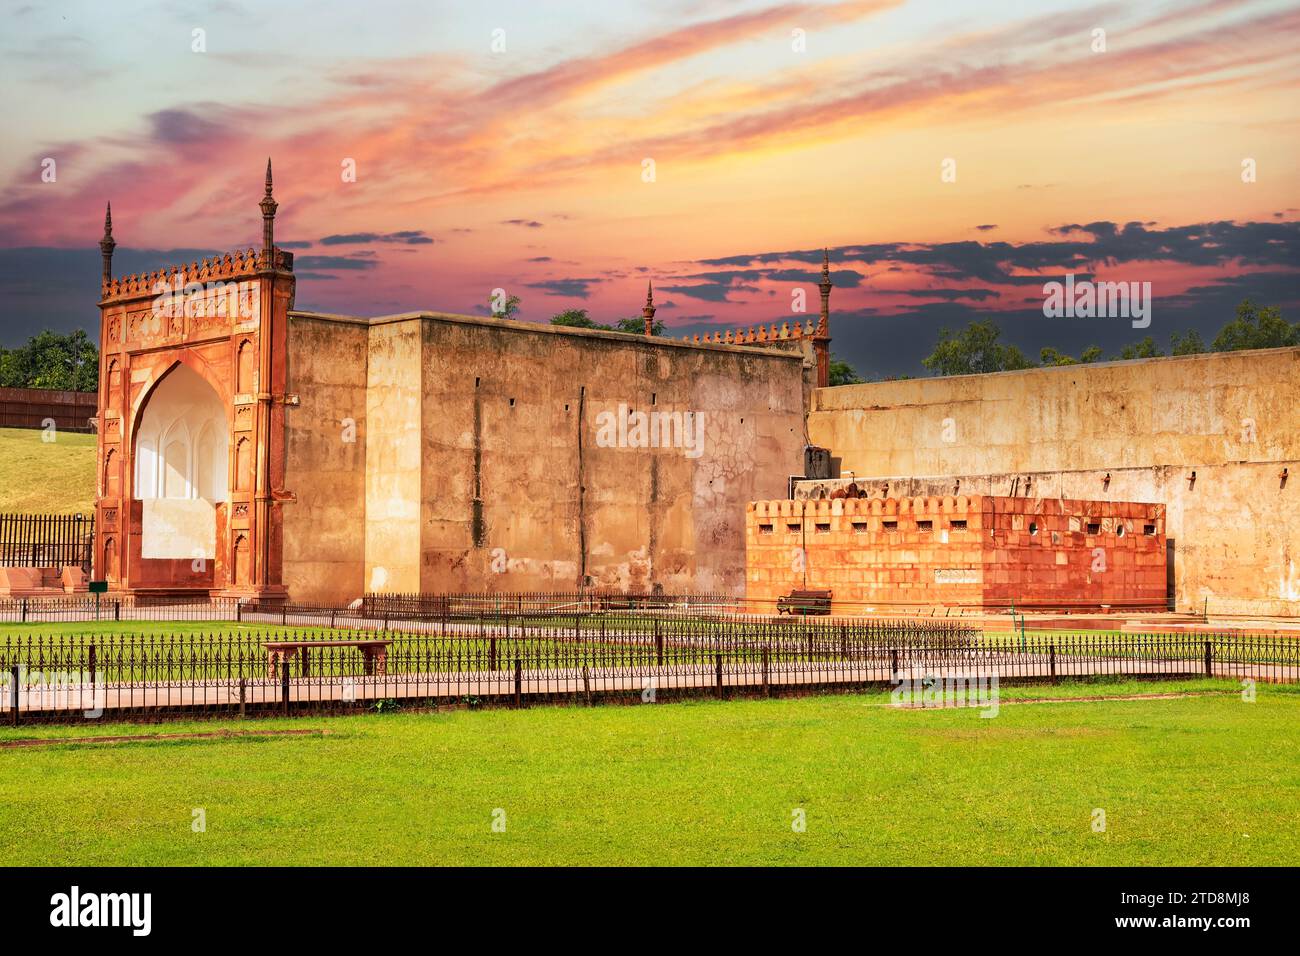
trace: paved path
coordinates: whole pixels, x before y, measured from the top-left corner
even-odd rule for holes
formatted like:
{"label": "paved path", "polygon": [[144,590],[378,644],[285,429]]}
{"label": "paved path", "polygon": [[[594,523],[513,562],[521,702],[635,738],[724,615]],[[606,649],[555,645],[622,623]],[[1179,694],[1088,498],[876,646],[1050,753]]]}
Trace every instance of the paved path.
{"label": "paved path", "polygon": [[[895,676],[887,665],[877,661],[773,662],[765,669],[761,663],[724,663],[720,676],[722,689],[739,688],[844,687],[892,683],[898,676],[918,683],[930,677],[971,682],[996,677],[1001,680],[1050,678],[1053,664],[1047,655],[1028,655],[1008,660],[956,660],[905,667]],[[103,713],[216,708],[238,710],[242,694],[239,679],[99,684],[58,683],[20,688],[18,711]],[[378,676],[293,678],[289,683],[290,705],[317,702],[359,702],[381,700],[458,700],[466,697],[510,703],[516,695],[516,675],[508,665],[504,670],[424,673]],[[522,669],[518,676],[519,701],[615,695],[648,696],[650,692],[707,692],[720,686],[716,663],[680,665],[584,668]],[[1104,676],[1204,676],[1204,663],[1186,660],[1074,659],[1058,655],[1054,663],[1057,677]],[[1213,676],[1287,682],[1300,681],[1300,666],[1220,662],[1212,663]],[[262,678],[243,681],[243,703],[251,709],[283,705],[281,681]],[[3,685],[0,696],[4,711],[11,711],[11,690]]]}

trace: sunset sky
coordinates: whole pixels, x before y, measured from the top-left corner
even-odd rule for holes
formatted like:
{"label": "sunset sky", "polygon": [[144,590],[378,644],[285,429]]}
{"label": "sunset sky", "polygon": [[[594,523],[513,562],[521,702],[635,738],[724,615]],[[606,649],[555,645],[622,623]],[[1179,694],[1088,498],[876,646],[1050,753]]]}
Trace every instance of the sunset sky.
{"label": "sunset sky", "polygon": [[[94,328],[104,201],[112,200],[119,275],[256,243],[265,157],[274,158],[278,241],[297,255],[297,307],[372,316],[421,308],[481,314],[494,287],[522,296],[521,318],[538,321],[575,306],[606,322],[639,313],[648,277],[671,335],[791,319],[792,289],[805,288],[812,313],[822,247],[831,249],[833,349],[867,377],[917,373],[940,328],[990,316],[1034,358],[1044,344],[1074,351],[1094,342],[1110,351],[1150,333],[1167,349],[1170,333],[1194,328],[1211,337],[1247,294],[1300,321],[1300,9],[1294,3],[1241,0],[1123,3],[1034,1],[702,2],[237,2],[4,3],[0,55],[5,123],[0,152],[0,344],[15,345],[40,328]],[[1044,319],[1042,284],[1064,275],[1153,283],[1152,327],[1136,331],[1123,319]],[[44,159],[55,160],[56,182],[41,181]],[[343,182],[344,160],[355,161],[356,182]]]}

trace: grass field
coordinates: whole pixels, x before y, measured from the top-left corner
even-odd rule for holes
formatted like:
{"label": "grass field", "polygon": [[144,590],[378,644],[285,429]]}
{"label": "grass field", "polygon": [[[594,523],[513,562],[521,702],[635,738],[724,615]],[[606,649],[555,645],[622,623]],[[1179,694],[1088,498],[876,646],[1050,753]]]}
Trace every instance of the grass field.
{"label": "grass field", "polygon": [[[1260,685],[1256,703],[1244,703],[1234,683],[1192,681],[1002,688],[1000,714],[988,720],[973,709],[905,710],[889,707],[887,694],[629,706],[409,713],[330,718],[3,729],[0,742],[30,736],[61,741],[53,746],[0,748],[0,853],[8,865],[57,864],[1073,864],[1096,865],[1189,864],[1295,865],[1300,859],[1295,813],[1300,790],[1300,689]],[[78,744],[76,736],[314,728],[315,735]],[[1067,696],[1103,697],[1154,693],[1190,694],[1173,698],[1011,703]],[[1092,830],[1094,809],[1106,811],[1105,833]],[[206,832],[191,831],[196,808],[205,812]],[[504,810],[505,832],[493,832],[493,813]],[[792,829],[795,810],[806,813],[806,831]]]}
{"label": "grass field", "polygon": [[43,442],[41,430],[0,428],[0,512],[43,513],[90,513],[94,508],[96,435],[59,431],[51,442]]}

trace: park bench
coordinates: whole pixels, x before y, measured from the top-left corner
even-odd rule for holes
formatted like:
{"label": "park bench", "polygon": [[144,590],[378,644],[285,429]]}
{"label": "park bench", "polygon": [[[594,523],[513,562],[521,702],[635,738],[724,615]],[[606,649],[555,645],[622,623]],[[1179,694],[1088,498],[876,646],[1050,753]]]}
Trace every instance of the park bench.
{"label": "park bench", "polygon": [[311,649],[355,647],[361,650],[363,658],[363,669],[365,676],[382,676],[386,674],[387,651],[391,640],[366,638],[350,640],[278,640],[264,643],[268,653],[268,676],[274,679],[282,676],[281,664],[298,654],[300,662],[300,677],[310,676],[309,654]]}
{"label": "park bench", "polygon": [[777,603],[778,614],[800,614],[804,615],[819,614],[829,614],[831,610],[832,590],[794,590],[788,595],[778,598]]}

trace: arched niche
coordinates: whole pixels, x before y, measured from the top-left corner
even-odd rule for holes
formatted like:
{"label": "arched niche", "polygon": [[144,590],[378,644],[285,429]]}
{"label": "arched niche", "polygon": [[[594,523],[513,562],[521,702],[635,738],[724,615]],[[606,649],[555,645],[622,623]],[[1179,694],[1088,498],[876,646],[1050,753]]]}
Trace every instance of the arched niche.
{"label": "arched niche", "polygon": [[228,501],[229,428],[225,406],[209,382],[187,366],[180,363],[167,372],[147,398],[134,435],[134,496],[142,501],[142,557],[149,558],[214,559],[216,543],[216,504]]}

